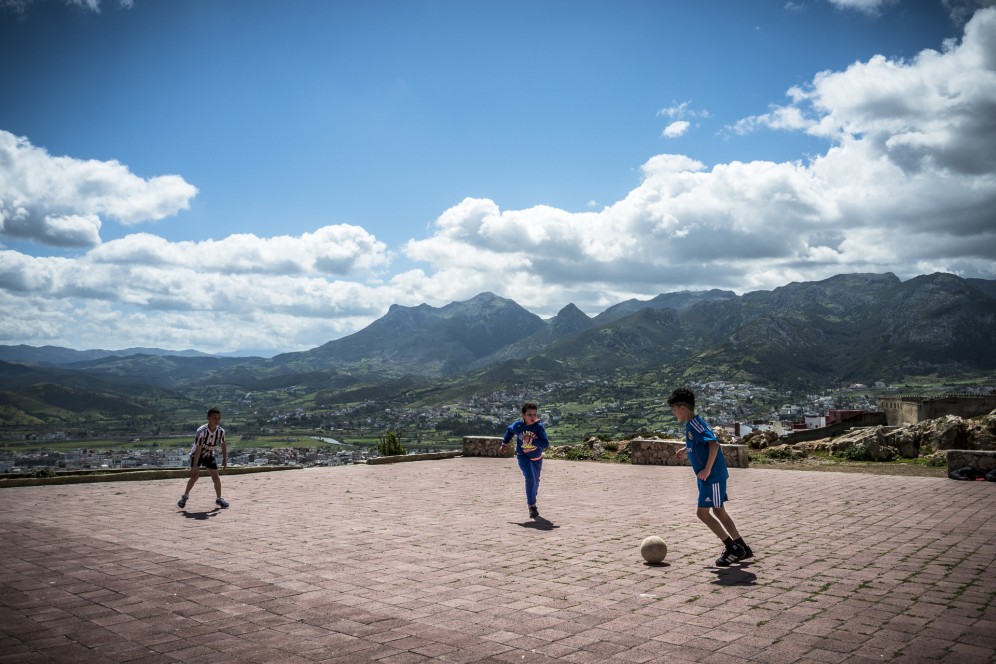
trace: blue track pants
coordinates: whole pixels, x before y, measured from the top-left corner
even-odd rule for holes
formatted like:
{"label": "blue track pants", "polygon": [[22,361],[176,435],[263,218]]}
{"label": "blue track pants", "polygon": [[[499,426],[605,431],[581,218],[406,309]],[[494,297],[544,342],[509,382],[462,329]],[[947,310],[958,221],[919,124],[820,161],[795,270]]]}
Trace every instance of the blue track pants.
{"label": "blue track pants", "polygon": [[520,469],[524,475],[527,504],[531,506],[536,504],[542,466],[542,458],[535,460],[531,460],[523,455],[517,455],[517,461]]}

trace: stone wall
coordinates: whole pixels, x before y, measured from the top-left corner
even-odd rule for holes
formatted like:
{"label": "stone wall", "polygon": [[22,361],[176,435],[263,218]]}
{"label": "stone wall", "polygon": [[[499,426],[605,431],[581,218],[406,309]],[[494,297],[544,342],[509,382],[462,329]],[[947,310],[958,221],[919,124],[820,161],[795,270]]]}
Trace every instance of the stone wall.
{"label": "stone wall", "polygon": [[447,452],[438,452],[414,454],[384,456],[371,458],[366,461],[368,465],[388,464],[393,463],[409,462],[423,460],[437,460],[457,457],[463,454],[458,451],[449,451]]}
{"label": "stone wall", "polygon": [[784,436],[784,443],[790,444],[827,438],[843,434],[853,428],[879,426],[887,424],[887,415],[882,412],[866,412],[838,423],[818,428],[793,431]]}
{"label": "stone wall", "polygon": [[[468,457],[499,457],[498,450],[502,441],[502,437],[492,436],[463,436],[463,456]],[[515,445],[510,442],[503,457],[510,457],[514,455]]]}
{"label": "stone wall", "polygon": [[877,402],[878,409],[886,414],[888,426],[900,426],[906,424],[914,424],[924,420],[935,419],[948,415],[955,415],[962,418],[972,418],[987,414],[996,408],[996,395],[985,396],[971,395],[950,395],[937,397],[917,396],[878,397]]}
{"label": "stone wall", "polygon": [[946,455],[948,472],[966,467],[972,467],[982,475],[996,468],[996,451],[958,450],[947,450]]}
{"label": "stone wall", "polygon": [[[648,465],[690,465],[686,455],[678,456],[678,451],[686,446],[683,441],[636,438],[629,443],[633,464]],[[729,468],[747,468],[749,464],[748,450],[745,445],[722,444],[721,449]]]}

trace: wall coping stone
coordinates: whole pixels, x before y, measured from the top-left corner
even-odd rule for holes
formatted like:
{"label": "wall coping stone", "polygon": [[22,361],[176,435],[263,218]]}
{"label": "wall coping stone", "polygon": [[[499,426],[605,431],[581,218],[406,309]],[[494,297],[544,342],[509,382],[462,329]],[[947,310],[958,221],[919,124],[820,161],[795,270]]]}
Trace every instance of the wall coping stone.
{"label": "wall coping stone", "polygon": [[403,455],[394,455],[371,458],[367,459],[367,465],[375,465],[406,462],[428,460],[435,460],[453,458],[463,456],[463,451],[450,451],[448,452],[442,452],[426,453]]}

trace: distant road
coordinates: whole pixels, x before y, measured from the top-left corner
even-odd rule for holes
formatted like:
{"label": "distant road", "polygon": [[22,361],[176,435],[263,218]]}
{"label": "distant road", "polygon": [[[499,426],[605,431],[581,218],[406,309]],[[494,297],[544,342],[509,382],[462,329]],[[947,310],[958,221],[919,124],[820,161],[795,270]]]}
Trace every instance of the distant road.
{"label": "distant road", "polygon": [[342,443],[336,439],[320,437],[313,437],[311,438],[322,441],[326,443],[337,445],[347,445],[344,443]]}

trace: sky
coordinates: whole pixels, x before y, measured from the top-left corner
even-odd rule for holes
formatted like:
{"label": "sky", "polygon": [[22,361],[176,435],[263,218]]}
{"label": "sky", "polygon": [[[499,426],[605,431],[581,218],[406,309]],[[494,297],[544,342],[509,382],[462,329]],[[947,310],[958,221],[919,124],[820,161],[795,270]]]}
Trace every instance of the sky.
{"label": "sky", "polygon": [[257,355],[309,349],[360,330],[398,304],[443,306],[489,290],[547,318],[571,302],[591,316],[620,301],[676,291],[720,288],[743,293],[855,272],[894,273],[902,279],[938,272],[996,280],[996,0],[596,0],[0,0],[0,344],[113,349],[141,347]]}

